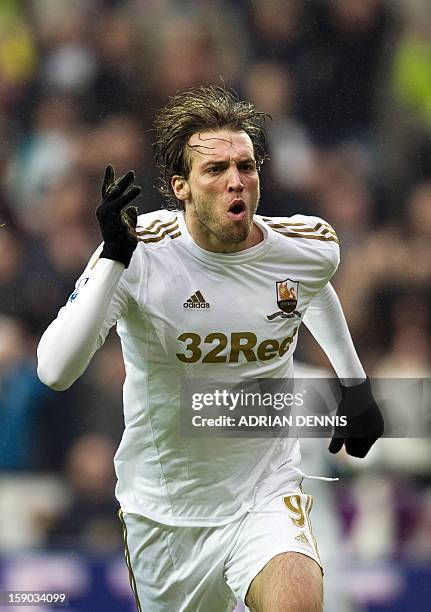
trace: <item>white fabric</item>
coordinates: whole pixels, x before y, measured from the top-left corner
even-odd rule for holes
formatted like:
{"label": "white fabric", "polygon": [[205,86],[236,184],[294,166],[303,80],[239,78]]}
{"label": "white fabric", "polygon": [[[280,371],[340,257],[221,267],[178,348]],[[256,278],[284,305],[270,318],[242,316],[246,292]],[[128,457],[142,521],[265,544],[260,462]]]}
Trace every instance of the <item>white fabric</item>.
{"label": "white fabric", "polygon": [[[77,284],[83,286],[81,292],[85,291],[85,299],[76,300],[77,292],[72,293],[68,303],[60,312],[58,317],[48,328],[40,341],[37,352],[38,360],[38,375],[45,384],[57,390],[65,390],[84,372],[96,350],[102,345],[109,330],[114,321],[109,321],[108,311],[114,311],[113,304],[121,301],[118,283],[124,270],[124,264],[106,259],[97,260],[97,254],[91,260],[87,270],[81,277]],[[97,261],[97,273],[92,273],[91,268],[93,261]],[[92,283],[88,282],[91,276]]]}
{"label": "white fabric", "polygon": [[339,378],[343,384],[347,386],[356,385],[365,380],[366,376],[353,344],[349,330],[337,294],[329,282],[317,296],[312,299],[303,321],[327,355]]}
{"label": "white fabric", "polygon": [[[42,337],[38,352],[40,378],[57,390],[67,388],[82,372],[114,323],[121,340],[126,372],[124,391],[125,431],[115,458],[118,500],[125,511],[143,515],[161,523],[176,525],[220,525],[233,521],[250,509],[252,490],[283,462],[286,473],[299,464],[300,456],[298,441],[293,439],[249,438],[196,438],[184,436],[180,428],[182,379],[208,379],[291,378],[293,374],[292,356],[295,349],[299,325],[309,305],[331,278],[339,262],[338,244],[330,238],[328,226],[318,218],[299,215],[290,218],[264,219],[256,215],[255,221],[263,230],[264,240],[254,247],[234,254],[211,253],[198,247],[189,235],[182,213],[160,210],[140,216],[138,222],[146,242],[139,243],[127,271],[120,263],[97,259],[97,251],[85,270],[70,301]],[[287,280],[297,284],[296,312],[283,319],[277,299],[276,282]],[[239,332],[255,339],[254,348],[247,353],[238,349],[234,339]],[[194,309],[183,306],[199,290],[209,307]],[[305,228],[298,237],[289,228]],[[176,218],[179,228],[176,232],[169,231]]]}
{"label": "white fabric", "polygon": [[[141,609],[156,612],[188,612],[227,612],[234,609],[237,598],[243,603],[252,580],[273,557],[285,552],[297,552],[312,558],[321,566],[320,559],[312,532],[309,514],[312,504],[312,498],[301,490],[299,476],[294,474],[290,480],[280,481],[281,474],[274,474],[262,488],[256,490],[253,507],[245,515],[226,525],[214,527],[177,527],[158,524],[140,515],[124,513],[123,518],[126,524],[126,542]],[[284,502],[284,496],[293,496],[292,505],[299,508],[299,512],[292,512]]]}

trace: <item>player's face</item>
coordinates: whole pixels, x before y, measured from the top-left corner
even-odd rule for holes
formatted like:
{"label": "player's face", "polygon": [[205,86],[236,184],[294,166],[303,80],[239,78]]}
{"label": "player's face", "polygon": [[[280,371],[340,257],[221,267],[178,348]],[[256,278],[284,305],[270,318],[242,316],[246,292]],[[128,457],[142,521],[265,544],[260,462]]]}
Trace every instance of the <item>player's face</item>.
{"label": "player's face", "polygon": [[238,132],[225,129],[216,131],[196,133],[189,140],[188,149],[191,165],[191,170],[180,195],[185,204],[187,225],[197,243],[208,250],[226,252],[236,251],[251,246],[250,241],[255,231],[259,231],[253,225],[253,216],[257,208],[260,194],[258,173],[251,138],[244,132]]}

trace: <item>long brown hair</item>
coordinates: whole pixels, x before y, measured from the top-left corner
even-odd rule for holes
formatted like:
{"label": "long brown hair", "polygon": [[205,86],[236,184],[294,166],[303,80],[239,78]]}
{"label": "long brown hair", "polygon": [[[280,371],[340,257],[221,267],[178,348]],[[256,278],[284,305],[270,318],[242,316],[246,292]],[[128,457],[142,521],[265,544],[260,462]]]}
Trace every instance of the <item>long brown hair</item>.
{"label": "long brown hair", "polygon": [[155,116],[154,125],[156,137],[153,145],[155,162],[160,171],[160,185],[159,190],[168,201],[167,208],[184,208],[183,204],[177,201],[171,186],[171,179],[175,174],[187,178],[191,169],[188,147],[188,140],[193,134],[205,131],[212,131],[225,128],[235,131],[243,131],[248,134],[252,142],[258,170],[267,157],[265,150],[265,136],[263,121],[268,114],[256,110],[251,102],[240,100],[235,90],[213,85],[192,88],[171,97],[168,102]]}

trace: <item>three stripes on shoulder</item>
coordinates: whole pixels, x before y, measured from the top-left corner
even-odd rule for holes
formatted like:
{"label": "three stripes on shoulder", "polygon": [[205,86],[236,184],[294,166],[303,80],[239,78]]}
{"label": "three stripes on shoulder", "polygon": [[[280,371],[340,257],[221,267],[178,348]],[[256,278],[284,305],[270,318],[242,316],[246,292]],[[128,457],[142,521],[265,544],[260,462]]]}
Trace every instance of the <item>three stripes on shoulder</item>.
{"label": "three stripes on shoulder", "polygon": [[[339,242],[335,231],[329,223],[321,222],[314,224],[307,224],[303,222],[278,222],[269,217],[263,217],[263,220],[267,223],[270,228],[286,237],[294,238],[311,239],[329,242]],[[159,219],[155,219],[148,227],[144,228],[137,226],[136,233],[139,241],[146,243],[153,243],[158,242],[167,237],[174,239],[181,235],[177,217],[173,217],[170,221],[163,223]]]}
{"label": "three stripes on shoulder", "polygon": [[148,227],[144,228],[138,226],[136,229],[136,233],[138,240],[147,243],[154,243],[162,240],[167,237],[174,239],[180,236],[181,232],[177,221],[177,217],[175,217],[168,222],[162,223],[159,219],[155,219]]}
{"label": "three stripes on shoulder", "polygon": [[334,242],[339,243],[337,235],[331,225],[323,222],[319,222],[316,224],[308,224],[301,222],[296,223],[292,222],[276,222],[271,218],[267,217],[263,217],[264,220],[270,228],[286,237],[294,238],[311,239],[329,242]]}

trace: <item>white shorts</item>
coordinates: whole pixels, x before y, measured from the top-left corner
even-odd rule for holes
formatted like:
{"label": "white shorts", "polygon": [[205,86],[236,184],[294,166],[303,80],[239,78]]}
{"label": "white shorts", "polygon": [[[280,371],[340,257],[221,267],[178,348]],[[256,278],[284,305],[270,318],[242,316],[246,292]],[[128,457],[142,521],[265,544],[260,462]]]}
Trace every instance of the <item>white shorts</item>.
{"label": "white shorts", "polygon": [[291,550],[313,558],[321,567],[321,562],[311,528],[309,516],[312,505],[312,497],[303,493],[298,479],[288,484],[281,494],[267,489],[256,494],[253,508],[244,516],[229,524],[215,527],[199,527],[169,526],[155,522],[143,516],[120,511],[120,518],[123,524],[126,553],[131,585],[136,598],[138,612],[225,612],[234,610],[238,599],[244,602],[251,581],[274,556]]}

